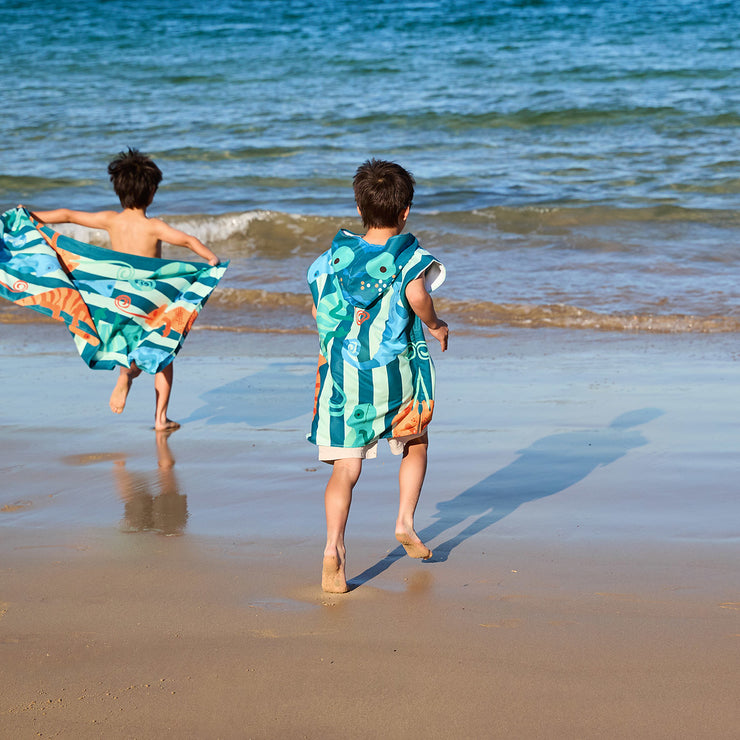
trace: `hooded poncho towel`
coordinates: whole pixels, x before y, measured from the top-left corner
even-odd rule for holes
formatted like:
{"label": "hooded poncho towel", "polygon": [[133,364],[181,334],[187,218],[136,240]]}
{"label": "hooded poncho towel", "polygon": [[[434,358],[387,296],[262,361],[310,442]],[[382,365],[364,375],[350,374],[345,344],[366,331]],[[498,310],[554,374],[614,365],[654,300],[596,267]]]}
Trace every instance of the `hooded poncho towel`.
{"label": "hooded poncho towel", "polygon": [[111,369],[117,366],[129,367],[133,361],[141,369],[153,374],[160,371],[173,361],[194,321],[226,270],[228,262],[214,267],[206,264],[141,257],[87,244],[54,232],[50,227],[37,223],[24,208],[19,207],[3,213],[0,237],[0,296],[18,305],[27,307],[65,323],[72,335],[79,354],[89,367],[96,369]]}
{"label": "hooded poncho towel", "polygon": [[369,244],[362,237],[342,229],[332,242],[332,246],[310,266],[307,277],[317,311],[317,325],[320,347],[313,420],[308,440],[316,445],[349,448],[364,446],[380,438],[400,438],[418,436],[426,429],[433,413],[435,376],[420,320],[410,308],[404,291],[411,281],[423,275],[430,292],[443,284],[446,269],[420,245],[412,234],[393,236],[384,246]]}

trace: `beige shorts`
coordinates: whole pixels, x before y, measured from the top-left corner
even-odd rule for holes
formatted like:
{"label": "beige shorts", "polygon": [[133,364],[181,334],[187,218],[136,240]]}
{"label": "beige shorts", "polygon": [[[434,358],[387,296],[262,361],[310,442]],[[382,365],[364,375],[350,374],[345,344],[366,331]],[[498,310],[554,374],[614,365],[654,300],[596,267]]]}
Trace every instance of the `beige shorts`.
{"label": "beige shorts", "polygon": [[[318,457],[319,461],[330,463],[340,459],[348,459],[352,458],[367,459],[376,459],[378,450],[378,439],[365,446],[361,447],[343,448],[339,447],[323,446],[318,446]],[[389,444],[390,450],[393,455],[402,455],[404,451],[406,444],[411,441],[426,436],[426,431],[418,435],[414,435],[401,438],[392,438],[387,440]]]}

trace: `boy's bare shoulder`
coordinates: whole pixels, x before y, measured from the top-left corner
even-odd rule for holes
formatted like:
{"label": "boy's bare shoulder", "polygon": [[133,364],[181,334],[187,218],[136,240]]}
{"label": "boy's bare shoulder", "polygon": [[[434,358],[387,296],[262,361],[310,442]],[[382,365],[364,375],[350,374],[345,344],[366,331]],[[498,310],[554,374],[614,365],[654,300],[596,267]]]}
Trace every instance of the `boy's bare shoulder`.
{"label": "boy's bare shoulder", "polygon": [[178,231],[158,217],[146,217],[148,227],[152,233],[157,235],[160,238],[164,238],[166,234],[170,234],[174,231]]}
{"label": "boy's bare shoulder", "polygon": [[166,222],[158,218],[148,217],[147,220],[149,230],[151,234],[161,241],[178,246],[183,246],[192,247],[193,243],[201,244],[196,238],[170,225]]}

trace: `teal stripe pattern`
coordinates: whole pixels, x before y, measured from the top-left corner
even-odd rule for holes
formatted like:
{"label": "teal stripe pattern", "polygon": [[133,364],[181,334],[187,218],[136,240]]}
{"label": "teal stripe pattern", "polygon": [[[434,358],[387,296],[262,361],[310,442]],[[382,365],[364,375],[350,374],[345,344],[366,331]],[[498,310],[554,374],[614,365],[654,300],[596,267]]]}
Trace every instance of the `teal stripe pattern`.
{"label": "teal stripe pattern", "polygon": [[361,236],[341,229],[328,251],[319,256],[309,268],[307,278],[316,310],[319,341],[319,358],[313,419],[307,439],[316,445],[347,448],[364,446],[380,438],[401,438],[421,435],[431,420],[434,403],[435,375],[420,320],[413,312],[405,296],[406,287],[414,279],[433,272],[437,275],[434,288],[444,280],[444,267],[409,234],[394,236],[384,246],[369,244]]}
{"label": "teal stripe pattern", "polygon": [[8,210],[0,218],[0,297],[65,323],[83,360],[92,369],[111,369],[117,366],[130,367],[133,362],[141,369],[152,374],[160,371],[174,360],[195,320],[226,270],[228,262],[214,267],[203,263],[165,260],[126,254],[91,245],[60,234],[49,227],[36,222],[23,207]]}

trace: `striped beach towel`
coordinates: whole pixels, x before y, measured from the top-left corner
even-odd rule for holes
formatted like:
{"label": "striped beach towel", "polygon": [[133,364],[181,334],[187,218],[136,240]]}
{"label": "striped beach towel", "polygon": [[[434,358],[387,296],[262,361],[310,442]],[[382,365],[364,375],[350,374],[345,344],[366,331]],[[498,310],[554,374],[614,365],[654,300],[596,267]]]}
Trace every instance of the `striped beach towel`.
{"label": "striped beach towel", "polygon": [[424,274],[429,290],[433,290],[445,280],[445,268],[421,246],[412,234],[394,236],[383,246],[368,244],[362,237],[342,229],[335,238],[330,249],[319,257],[309,268],[307,277],[317,311],[317,325],[320,349],[313,420],[308,440],[317,445],[335,447],[362,447],[380,438],[408,438],[421,435],[431,420],[434,404],[435,373],[420,320],[411,310],[404,293],[409,282]]}
{"label": "striped beach towel", "polygon": [[0,237],[0,296],[18,305],[27,307],[65,323],[72,335],[79,354],[89,367],[96,369],[111,369],[117,366],[129,367],[133,361],[140,369],[153,374],[160,371],[173,361],[194,321],[226,270],[228,262],[214,267],[202,263],[164,260],[130,255],[87,244],[57,233],[47,226],[37,223],[24,208],[19,207],[3,213]]}

